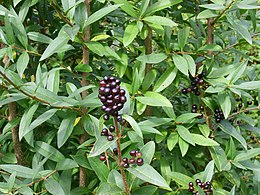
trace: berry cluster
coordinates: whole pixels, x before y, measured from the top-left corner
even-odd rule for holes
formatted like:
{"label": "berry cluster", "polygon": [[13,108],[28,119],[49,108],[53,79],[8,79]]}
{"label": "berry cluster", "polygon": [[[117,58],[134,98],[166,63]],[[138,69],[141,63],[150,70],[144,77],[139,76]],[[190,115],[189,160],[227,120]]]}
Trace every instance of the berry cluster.
{"label": "berry cluster", "polygon": [[124,168],[128,168],[129,166],[129,164],[133,164],[131,165],[135,164],[139,166],[143,165],[144,162],[143,162],[142,153],[140,151],[136,150],[131,150],[129,154],[133,157],[131,159],[125,158],[127,157],[122,158],[122,164]]}
{"label": "berry cluster", "polygon": [[107,136],[107,140],[110,141],[114,140],[113,139],[112,131],[113,133],[115,130],[115,126],[111,125],[109,128],[109,131],[107,128],[103,128],[101,132],[101,136]]}
{"label": "berry cluster", "polygon": [[[107,160],[106,159],[105,153],[102,153],[100,156],[100,160],[103,161]],[[113,152],[116,156],[118,154],[118,150],[119,149],[115,148],[114,147]]]}
{"label": "berry cluster", "polygon": [[[193,103],[191,111],[193,113],[197,113],[198,109],[198,107],[195,103],[194,105]],[[203,114],[202,113],[204,109],[204,106],[201,105],[199,109],[199,111],[200,115],[198,117],[199,119],[203,117]]]}
{"label": "berry cluster", "polygon": [[[198,185],[201,189],[202,188],[206,195],[211,193],[212,191],[211,183],[208,181],[204,183],[202,183],[200,179],[196,179],[196,182],[195,180],[197,187]],[[189,187],[188,191],[193,193],[193,195],[197,195],[199,194],[197,190],[196,192],[194,186],[193,182],[191,182],[189,183]]]}
{"label": "berry cluster", "polygon": [[203,70],[201,74],[200,74],[196,77],[191,77],[190,75],[191,82],[191,86],[187,88],[182,89],[182,93],[185,94],[187,94],[193,92],[196,96],[200,96],[201,92],[200,93],[200,88],[203,88],[201,89],[206,90],[207,86],[208,85],[205,85],[203,77],[207,76],[206,75],[206,70]]}
{"label": "berry cluster", "polygon": [[[242,108],[243,108],[242,98],[238,97],[237,99],[236,97],[236,100],[238,103],[237,107],[234,108],[233,112],[236,112]],[[251,101],[247,101],[247,106],[249,106],[253,104],[253,102]],[[248,114],[249,112],[250,111],[246,111],[245,114]]]}
{"label": "berry cluster", "polygon": [[125,91],[124,89],[120,89],[120,85],[121,81],[112,76],[105,76],[99,83],[100,87],[99,90],[99,94],[98,96],[100,100],[103,104],[101,108],[106,114],[104,116],[104,120],[109,120],[109,115],[115,116],[118,122],[122,122],[122,116],[117,113],[123,108],[124,104],[127,100],[125,95]]}
{"label": "berry cluster", "polygon": [[222,121],[220,120],[223,120],[225,118],[222,110],[220,109],[215,109],[215,113],[214,115],[215,121],[218,123]]}

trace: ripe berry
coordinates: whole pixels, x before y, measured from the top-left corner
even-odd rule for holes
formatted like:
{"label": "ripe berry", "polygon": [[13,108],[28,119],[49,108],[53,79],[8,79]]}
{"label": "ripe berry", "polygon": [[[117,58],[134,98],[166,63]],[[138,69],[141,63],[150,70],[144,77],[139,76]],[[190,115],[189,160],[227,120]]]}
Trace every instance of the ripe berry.
{"label": "ripe berry", "polygon": [[189,182],[189,186],[194,186],[193,182]]}
{"label": "ripe berry", "polygon": [[142,158],[138,158],[136,161],[136,164],[139,166],[143,165],[143,159]]}
{"label": "ripe berry", "polygon": [[193,192],[194,191],[194,187],[192,186],[190,186],[188,190],[189,192]]}
{"label": "ripe berry", "polygon": [[108,135],[107,138],[108,141],[112,141],[113,139],[113,135]]}
{"label": "ripe berry", "polygon": [[201,183],[201,180],[199,179],[197,179],[195,180],[196,184]]}
{"label": "ripe berry", "polygon": [[251,134],[250,139],[254,140],[256,138],[252,135]]}
{"label": "ripe berry", "polygon": [[187,92],[189,93],[193,90],[190,88],[191,87],[187,88]]}
{"label": "ripe berry", "polygon": [[196,96],[200,96],[201,92],[200,94],[200,91],[196,91],[195,94]]}
{"label": "ripe berry", "polygon": [[123,166],[125,168],[129,168],[129,164],[128,163],[124,163]]}
{"label": "ripe berry", "polygon": [[116,156],[118,154],[118,150],[119,149],[115,148],[114,147],[113,152]]}
{"label": "ripe berry", "polygon": [[236,97],[236,101],[242,101],[242,98],[238,97],[237,99]]}
{"label": "ripe berry", "polygon": [[112,132],[116,129],[115,128],[112,124],[109,128],[110,132]]}
{"label": "ripe berry", "polygon": [[192,109],[197,109],[197,105],[195,104],[193,104],[192,107]]}
{"label": "ripe berry", "polygon": [[118,115],[116,118],[117,122],[119,122],[119,123],[123,121],[123,119],[121,115]]}
{"label": "ripe berry", "polygon": [[103,80],[102,79],[99,83],[100,87],[105,87],[106,86],[106,82]]}
{"label": "ripe berry", "polygon": [[247,101],[247,105],[252,105],[252,101]]}
{"label": "ripe berry", "polygon": [[109,76],[104,76],[104,81],[107,83],[109,79]]}
{"label": "ripe berry", "polygon": [[191,111],[192,113],[196,113],[198,111],[196,109],[192,109]]}
{"label": "ripe berry", "polygon": [[128,158],[124,157],[123,159],[122,157],[122,161],[126,163],[128,163]]}
{"label": "ripe berry", "polygon": [[187,89],[183,88],[185,89],[182,89],[182,93],[185,94],[187,94]]}
{"label": "ripe berry", "polygon": [[203,85],[204,84],[204,80],[203,79],[199,79],[197,83],[199,84],[197,85]]}
{"label": "ripe berry", "polygon": [[141,157],[142,155],[142,153],[138,151],[136,151],[136,157]]}
{"label": "ripe berry", "polygon": [[121,96],[120,98],[120,102],[124,104],[126,101],[126,97],[125,96]]}
{"label": "ripe berry", "polygon": [[242,108],[243,106],[242,102],[241,104],[240,102],[238,105],[239,108]]}
{"label": "ripe berry", "polygon": [[200,114],[196,117],[200,119],[203,118],[203,114],[202,113],[198,113]]}
{"label": "ripe berry", "polygon": [[108,130],[109,129],[105,128],[101,130],[103,131],[100,133],[103,133],[106,137],[108,134]]}
{"label": "ripe berry", "polygon": [[122,82],[118,79],[115,80],[115,81],[117,85],[120,85],[121,83]]}
{"label": "ripe berry", "polygon": [[103,117],[104,120],[109,120],[109,115],[107,114],[106,113]]}
{"label": "ripe berry", "polygon": [[221,122],[221,119],[220,118],[216,118],[215,120],[217,123]]}
{"label": "ripe berry", "polygon": [[131,156],[136,156],[136,151],[135,150],[131,150],[130,153]]}
{"label": "ripe berry", "polygon": [[131,158],[129,161],[130,164],[134,164],[135,162],[135,158]]}
{"label": "ripe berry", "polygon": [[100,158],[101,161],[105,161],[106,160],[106,156],[105,155],[101,155]]}
{"label": "ripe berry", "polygon": [[200,108],[200,110],[204,110],[204,106],[201,105]]}
{"label": "ripe berry", "polygon": [[123,96],[125,95],[125,90],[123,89],[122,88],[119,92],[120,95]]}

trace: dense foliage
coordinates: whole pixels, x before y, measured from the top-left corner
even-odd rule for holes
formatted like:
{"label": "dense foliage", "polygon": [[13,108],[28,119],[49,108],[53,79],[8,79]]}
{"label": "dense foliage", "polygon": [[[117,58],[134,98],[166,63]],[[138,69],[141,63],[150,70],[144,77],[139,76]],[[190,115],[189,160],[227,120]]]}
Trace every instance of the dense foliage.
{"label": "dense foliage", "polygon": [[104,194],[260,194],[260,178],[259,145],[260,125],[259,121],[260,69],[260,38],[260,6],[257,0],[195,0],[64,0],[15,0],[3,2],[0,6],[0,38],[1,42],[0,61],[0,192],[4,194],[54,194],[59,195]]}

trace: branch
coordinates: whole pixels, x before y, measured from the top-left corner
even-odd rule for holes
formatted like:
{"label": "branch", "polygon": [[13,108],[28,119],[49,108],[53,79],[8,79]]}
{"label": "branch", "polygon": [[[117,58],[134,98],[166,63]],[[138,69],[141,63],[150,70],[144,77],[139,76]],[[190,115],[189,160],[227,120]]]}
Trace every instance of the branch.
{"label": "branch", "polygon": [[232,0],[227,6],[220,14],[219,16],[215,18],[212,22],[212,25],[214,25],[217,21],[218,20],[225,14],[232,5],[232,4],[236,2],[236,0]]}
{"label": "branch", "polygon": [[0,70],[0,76],[1,74],[8,83],[9,83],[16,89],[25,95],[37,101],[51,106],[55,108],[64,109],[68,109],[77,111],[81,111],[79,110],[81,109],[72,107],[64,106],[54,106],[50,103],[37,97],[30,94],[26,92],[20,88],[12,81],[3,73]]}
{"label": "branch", "polygon": [[260,105],[256,107],[246,108],[242,110],[238,111],[234,113],[227,117],[230,118],[239,114],[249,111],[255,110],[259,110],[260,109]]}

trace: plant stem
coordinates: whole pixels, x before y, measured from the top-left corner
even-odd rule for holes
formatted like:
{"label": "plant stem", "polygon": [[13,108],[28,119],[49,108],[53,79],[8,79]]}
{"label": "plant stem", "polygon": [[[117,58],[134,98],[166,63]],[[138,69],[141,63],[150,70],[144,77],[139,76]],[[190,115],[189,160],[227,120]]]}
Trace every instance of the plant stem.
{"label": "plant stem", "polygon": [[232,5],[232,4],[236,2],[236,0],[232,0],[227,6],[220,14],[220,15],[213,20],[212,22],[213,26],[217,21],[218,20],[225,14]]}
{"label": "plant stem", "polygon": [[[79,186],[84,187],[85,187],[86,183],[86,170],[85,168],[80,166],[79,179]],[[90,58],[89,53],[90,55],[89,49],[85,46],[87,45],[83,44],[83,53],[82,60],[83,64],[87,64],[88,65],[90,61]],[[90,35],[91,31],[90,30],[90,26],[87,26],[85,31],[83,39],[84,43],[90,41]],[[82,73],[81,86],[83,87],[88,85],[88,83],[87,78],[88,74],[84,72]],[[85,4],[87,9],[87,13],[89,17],[91,13],[90,6],[91,8],[91,0],[85,0]],[[84,132],[80,137],[80,144],[84,143],[86,140],[86,133]],[[82,92],[82,98],[83,100],[87,98],[88,92],[87,90],[86,90]],[[82,112],[84,116],[87,112],[87,108],[83,106],[82,111]]]}
{"label": "plant stem", "polygon": [[122,161],[122,155],[120,143],[121,138],[121,134],[119,130],[118,124],[115,116],[114,118],[114,122],[116,134],[118,138],[117,141],[118,158],[118,162],[117,162],[121,173],[124,185],[126,195],[130,195],[130,191],[128,185],[126,175],[123,167],[121,163]]}
{"label": "plant stem", "polygon": [[228,116],[228,118],[230,118],[239,114],[249,111],[256,110],[260,110],[260,104],[259,106],[247,108],[244,109],[236,112]]}

